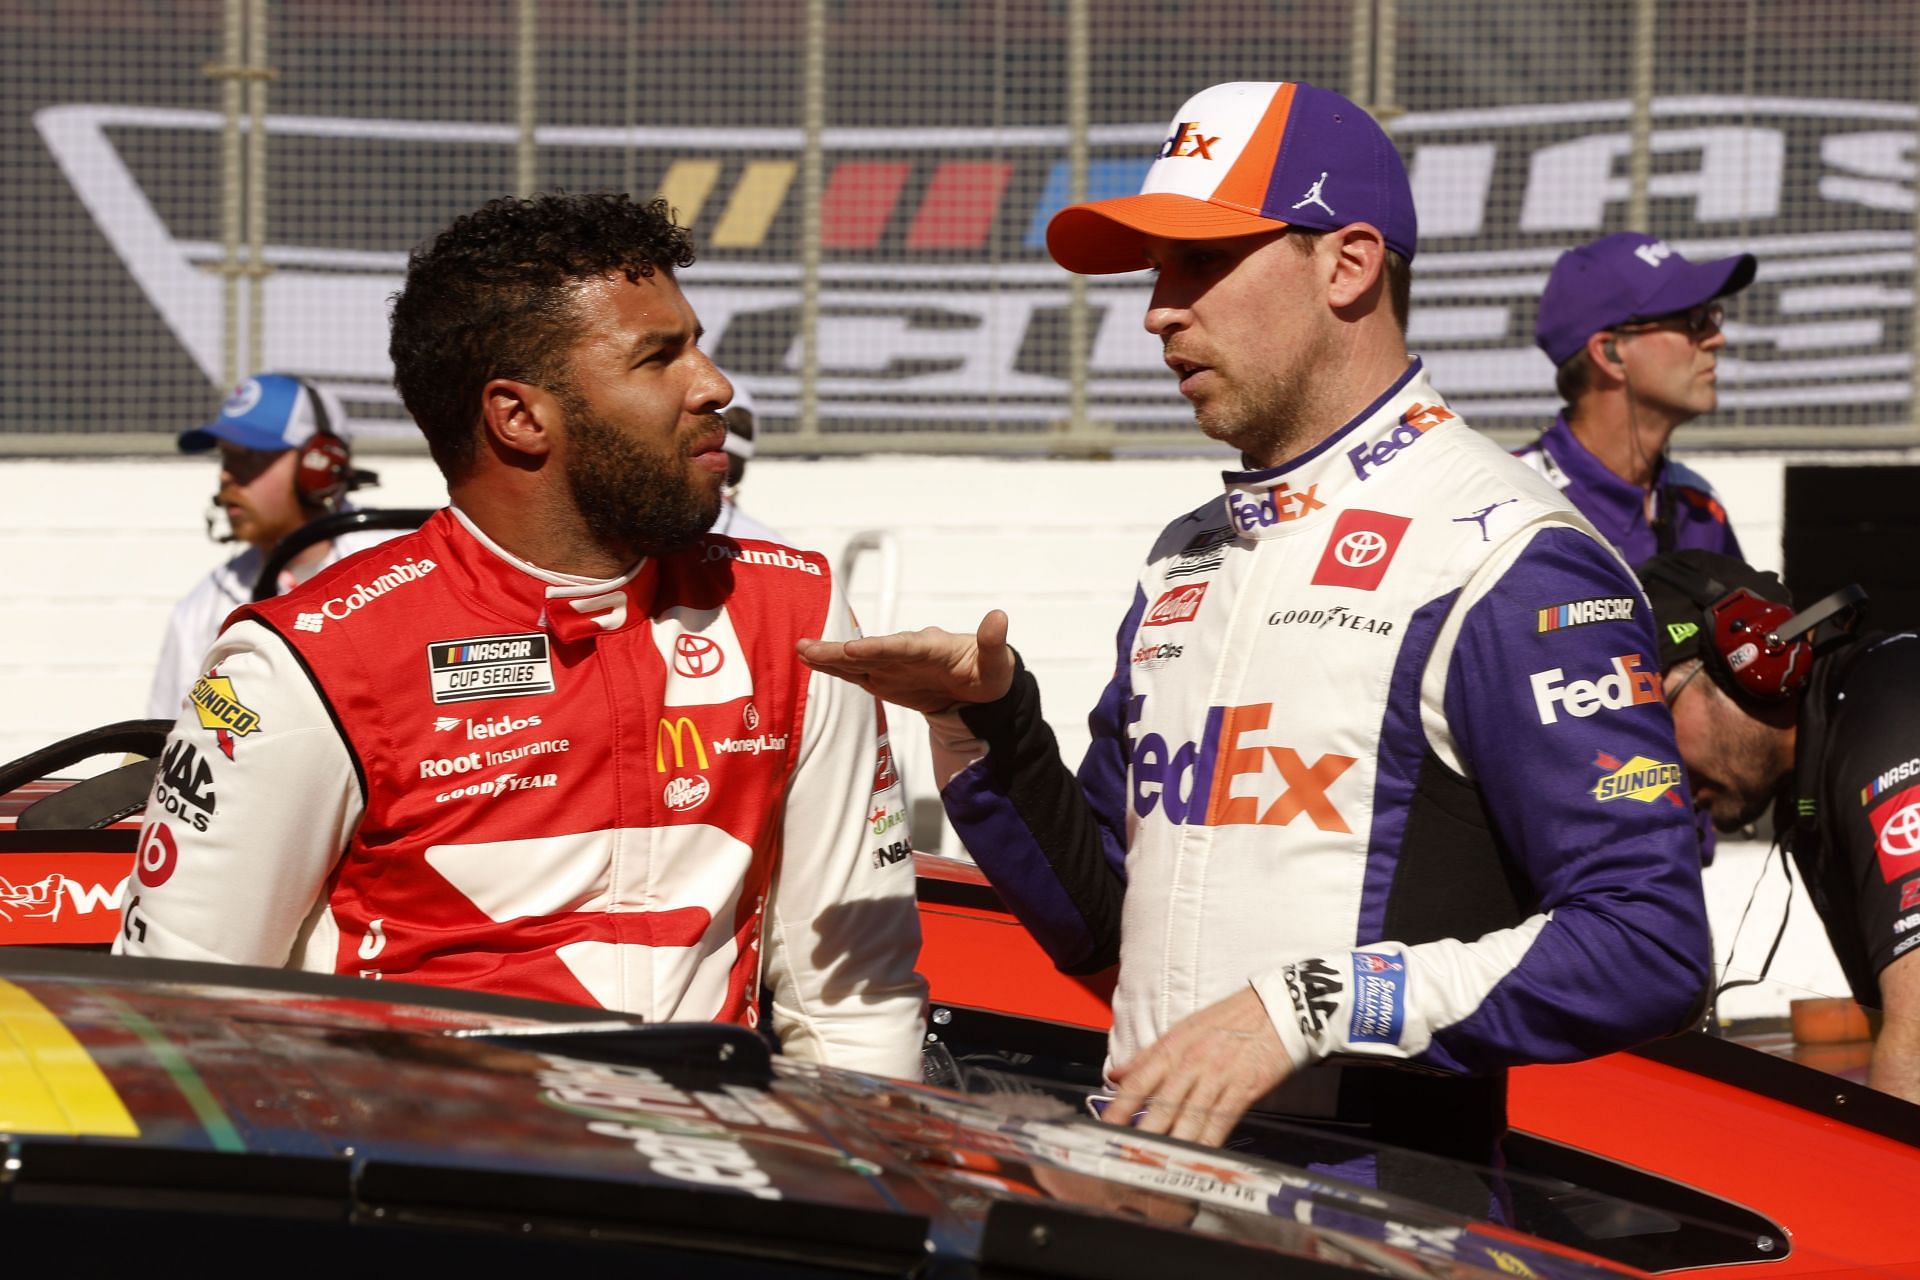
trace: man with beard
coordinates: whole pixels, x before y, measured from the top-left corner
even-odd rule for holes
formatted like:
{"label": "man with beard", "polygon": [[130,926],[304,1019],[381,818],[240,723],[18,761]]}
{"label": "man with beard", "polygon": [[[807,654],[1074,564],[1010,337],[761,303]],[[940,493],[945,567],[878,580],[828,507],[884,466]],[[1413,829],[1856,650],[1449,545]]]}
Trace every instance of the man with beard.
{"label": "man with beard", "polygon": [[1920,1104],[1920,639],[1913,632],[1851,634],[1858,589],[1839,593],[1796,613],[1784,583],[1731,557],[1692,548],[1655,557],[1639,566],[1659,631],[1664,690],[1695,803],[1721,831],[1739,830],[1771,807],[1778,839],[1798,869],[1856,1001],[1879,1014],[1868,1079],[1873,1086]]}
{"label": "man with beard", "polygon": [[[1064,208],[1048,226],[1048,251],[1076,273],[1157,272],[1145,317],[1203,431],[1244,455],[1218,493],[1172,521],[1152,549],[1118,636],[1116,672],[1089,719],[1093,741],[1077,778],[1065,768],[997,610],[970,636],[933,631],[805,646],[808,661],[928,714],[944,804],[967,847],[1058,965],[1074,973],[1120,964],[1109,1050],[1110,1120],[1218,1144],[1248,1110],[1362,1126],[1384,1141],[1488,1161],[1504,1121],[1504,1068],[1601,1054],[1685,1026],[1710,969],[1700,873],[1653,665],[1653,634],[1631,572],[1556,490],[1458,420],[1405,349],[1404,332],[1416,227],[1410,184],[1392,142],[1367,114],[1339,95],[1304,84],[1238,84],[1205,89],[1176,114],[1140,194]],[[1338,1171],[1485,1211],[1485,1187],[1428,1186],[1369,1159]]]}
{"label": "man with beard", "polygon": [[118,948],[128,953],[270,965],[466,987],[635,1012],[650,1020],[725,1020],[756,1026],[764,977],[774,1034],[788,1053],[896,1076],[917,1073],[922,1001],[911,861],[904,840],[877,840],[872,815],[903,807],[873,698],[809,671],[793,655],[799,636],[855,634],[822,557],[761,543],[702,536],[718,512],[729,385],[699,347],[700,326],[674,275],[694,255],[663,204],[597,195],[493,200],[414,252],[391,319],[396,384],[447,481],[452,504],[416,532],[329,568],[293,593],[234,614],[170,739],[149,806]]}

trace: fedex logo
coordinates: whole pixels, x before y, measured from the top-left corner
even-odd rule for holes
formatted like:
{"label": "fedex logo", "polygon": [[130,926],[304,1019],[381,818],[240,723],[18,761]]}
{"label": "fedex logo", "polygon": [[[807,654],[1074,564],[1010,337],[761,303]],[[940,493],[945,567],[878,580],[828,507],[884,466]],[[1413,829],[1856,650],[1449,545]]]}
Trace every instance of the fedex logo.
{"label": "fedex logo", "polygon": [[1173,746],[1158,732],[1132,737],[1131,728],[1143,717],[1146,695],[1135,695],[1129,706],[1131,799],[1135,815],[1144,820],[1159,809],[1173,825],[1287,825],[1304,814],[1319,830],[1346,833],[1352,831],[1327,791],[1355,762],[1355,757],[1327,753],[1309,763],[1295,748],[1248,740],[1267,733],[1273,703],[1210,708],[1201,740]]}
{"label": "fedex logo", "polygon": [[1179,122],[1173,134],[1169,136],[1158,154],[1159,158],[1195,158],[1213,160],[1211,146],[1219,141],[1219,135],[1208,136],[1200,133],[1200,122]]}
{"label": "fedex logo", "polygon": [[1541,724],[1557,723],[1559,711],[1577,718],[1587,718],[1604,709],[1612,710],[1664,701],[1661,687],[1655,673],[1641,670],[1642,654],[1626,654],[1611,659],[1613,673],[1594,681],[1578,680],[1563,684],[1563,668],[1531,673],[1530,680]]}
{"label": "fedex logo", "polygon": [[1228,493],[1227,500],[1230,519],[1240,532],[1250,532],[1257,527],[1268,527],[1295,520],[1326,505],[1316,497],[1317,485],[1309,485],[1305,490],[1294,490],[1284,482],[1274,488],[1260,493],[1257,502],[1236,491]]}
{"label": "fedex logo", "polygon": [[1391,434],[1376,442],[1359,444],[1348,450],[1348,457],[1357,477],[1363,481],[1369,478],[1367,469],[1385,465],[1403,449],[1417,442],[1425,433],[1441,423],[1456,418],[1449,410],[1439,406],[1426,406],[1416,402],[1403,413],[1400,424]]}

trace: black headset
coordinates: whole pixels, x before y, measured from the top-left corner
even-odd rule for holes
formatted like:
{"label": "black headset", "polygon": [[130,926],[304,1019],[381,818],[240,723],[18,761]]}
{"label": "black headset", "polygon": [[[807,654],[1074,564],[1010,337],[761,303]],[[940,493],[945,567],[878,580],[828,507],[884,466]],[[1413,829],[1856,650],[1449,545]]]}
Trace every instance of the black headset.
{"label": "black headset", "polygon": [[[1746,587],[1732,588],[1708,576],[1704,598],[1698,580],[1660,563],[1646,567],[1645,578],[1672,587],[1701,610],[1702,659],[1713,679],[1737,701],[1754,706],[1780,705],[1797,697],[1805,688],[1818,652],[1851,633],[1860,620],[1867,593],[1857,583],[1840,589],[1799,613],[1790,604],[1764,598]],[[1831,623],[1832,634],[1819,638],[1817,629]]]}

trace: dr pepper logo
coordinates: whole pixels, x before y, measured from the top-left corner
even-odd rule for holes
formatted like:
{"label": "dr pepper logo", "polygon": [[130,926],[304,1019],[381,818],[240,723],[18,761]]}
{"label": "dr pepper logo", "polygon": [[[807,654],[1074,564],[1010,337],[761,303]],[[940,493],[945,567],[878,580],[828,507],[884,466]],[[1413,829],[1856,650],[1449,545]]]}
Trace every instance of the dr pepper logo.
{"label": "dr pepper logo", "polygon": [[1412,519],[1408,517],[1360,509],[1350,509],[1341,513],[1335,523],[1311,582],[1316,585],[1337,586],[1369,591],[1377,589]]}
{"label": "dr pepper logo", "polygon": [[1175,588],[1166,592],[1159,597],[1148,611],[1141,626],[1161,626],[1190,621],[1197,615],[1208,584],[1198,583]]}

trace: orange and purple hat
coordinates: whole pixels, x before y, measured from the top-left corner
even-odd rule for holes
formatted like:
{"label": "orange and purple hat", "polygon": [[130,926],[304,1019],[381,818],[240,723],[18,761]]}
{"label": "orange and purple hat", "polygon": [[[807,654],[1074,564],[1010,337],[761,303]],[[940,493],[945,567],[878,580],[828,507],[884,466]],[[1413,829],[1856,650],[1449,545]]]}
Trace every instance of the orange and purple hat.
{"label": "orange and purple hat", "polygon": [[1329,231],[1364,221],[1378,229],[1388,246],[1410,262],[1417,246],[1417,219],[1406,170],[1390,139],[1370,115],[1340,94],[1304,83],[1239,83],[1211,86],[1188,100],[1176,116],[1138,194],[1069,206],[1052,217],[1046,233],[1048,252],[1062,267],[1080,274],[1108,274],[1142,269],[1144,240],[1151,237],[1185,240],[1229,238],[1292,226]]}

